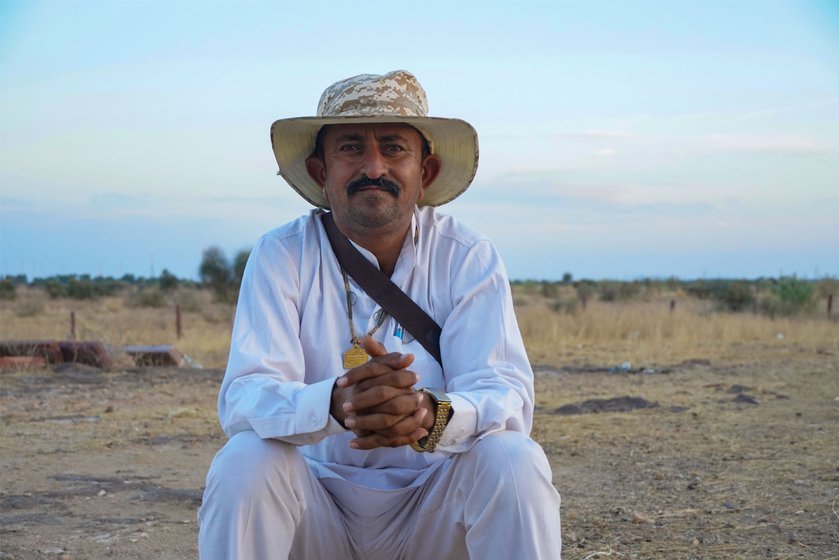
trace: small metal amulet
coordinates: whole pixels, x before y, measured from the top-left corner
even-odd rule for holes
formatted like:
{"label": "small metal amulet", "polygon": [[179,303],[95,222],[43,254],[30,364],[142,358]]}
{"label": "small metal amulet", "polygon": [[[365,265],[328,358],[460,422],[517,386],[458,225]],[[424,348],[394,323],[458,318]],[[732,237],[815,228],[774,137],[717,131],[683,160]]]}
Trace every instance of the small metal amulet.
{"label": "small metal amulet", "polygon": [[357,344],[355,344],[343,354],[343,367],[346,369],[351,369],[365,364],[369,360],[369,356],[365,350]]}

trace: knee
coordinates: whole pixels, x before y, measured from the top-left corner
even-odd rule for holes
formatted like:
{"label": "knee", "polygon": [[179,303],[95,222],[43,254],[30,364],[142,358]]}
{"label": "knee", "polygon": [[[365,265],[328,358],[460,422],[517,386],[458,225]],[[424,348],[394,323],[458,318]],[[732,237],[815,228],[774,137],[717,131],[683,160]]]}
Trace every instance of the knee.
{"label": "knee", "polygon": [[266,487],[287,483],[290,477],[301,468],[305,468],[305,462],[294,446],[275,440],[264,440],[251,430],[235,434],[217,454],[213,460],[207,476],[205,498],[212,494],[217,499],[228,500],[234,497],[236,501],[247,500],[249,496],[259,495]]}
{"label": "knee", "polygon": [[[237,558],[250,557],[253,551],[275,550],[277,557],[286,557],[293,533],[301,517],[302,505],[297,498],[300,494],[300,482],[307,467],[301,455],[294,446],[275,440],[264,440],[251,431],[235,434],[217,454],[209,469],[201,507],[198,513],[200,554],[202,558]],[[249,542],[243,542],[246,534]]]}
{"label": "knee", "polygon": [[505,431],[491,434],[478,441],[475,445],[467,454],[478,476],[492,478],[501,483],[511,482],[519,487],[552,481],[551,469],[544,451],[537,443],[527,436],[519,432]]}
{"label": "knee", "polygon": [[560,497],[552,483],[552,473],[546,455],[538,444],[525,435],[515,432],[499,432],[483,438],[453,464],[456,480],[462,482],[456,486],[463,500],[464,514],[468,525],[484,515],[501,515],[507,520],[542,519],[533,523],[558,527]]}

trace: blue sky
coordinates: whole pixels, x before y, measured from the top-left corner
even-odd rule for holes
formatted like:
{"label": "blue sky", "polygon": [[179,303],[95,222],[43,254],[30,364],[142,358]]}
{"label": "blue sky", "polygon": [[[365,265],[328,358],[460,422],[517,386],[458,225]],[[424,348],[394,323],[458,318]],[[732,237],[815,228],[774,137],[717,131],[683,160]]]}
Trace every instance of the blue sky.
{"label": "blue sky", "polygon": [[487,234],[501,250],[512,278],[560,278],[566,271],[579,278],[806,276],[839,275],[839,2],[762,1],[724,2],[68,2],[0,2],[0,274],[158,274],[165,268],[184,278],[196,276],[202,249],[217,244],[229,254],[252,245],[262,233],[307,211],[308,206],[277,175],[267,131],[276,118],[313,114],[322,89],[342,77],[404,68],[416,74],[428,93],[431,115],[468,119],[480,134],[481,164],[471,189],[443,209]]}

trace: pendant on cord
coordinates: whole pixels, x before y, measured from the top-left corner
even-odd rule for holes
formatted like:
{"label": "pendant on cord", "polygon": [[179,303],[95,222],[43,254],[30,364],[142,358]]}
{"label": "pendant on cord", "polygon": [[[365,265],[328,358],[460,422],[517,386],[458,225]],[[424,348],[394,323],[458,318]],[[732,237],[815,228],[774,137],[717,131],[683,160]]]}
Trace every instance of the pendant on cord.
{"label": "pendant on cord", "polygon": [[343,354],[343,367],[346,369],[352,369],[365,364],[369,360],[369,356],[365,350],[359,345],[357,341],[354,341],[352,347]]}

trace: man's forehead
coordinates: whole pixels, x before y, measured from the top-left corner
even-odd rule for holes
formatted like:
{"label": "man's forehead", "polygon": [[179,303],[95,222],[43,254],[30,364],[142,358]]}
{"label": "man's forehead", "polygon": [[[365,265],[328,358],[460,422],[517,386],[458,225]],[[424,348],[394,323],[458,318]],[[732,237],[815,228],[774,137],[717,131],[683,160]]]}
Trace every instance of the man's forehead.
{"label": "man's forehead", "polygon": [[362,137],[372,132],[376,138],[392,138],[396,137],[403,138],[414,138],[420,141],[422,137],[417,129],[407,124],[399,123],[351,123],[347,124],[338,124],[326,125],[320,133],[326,138],[333,139]]}

